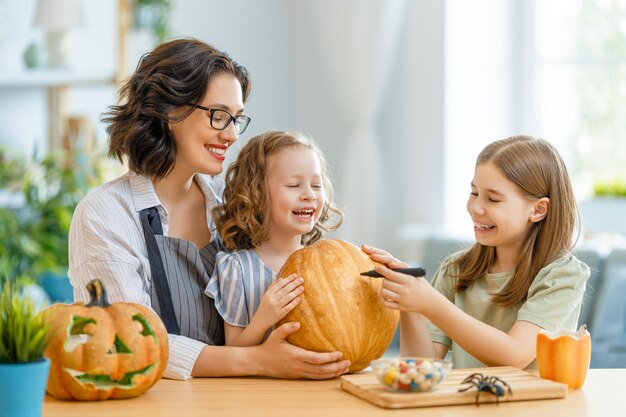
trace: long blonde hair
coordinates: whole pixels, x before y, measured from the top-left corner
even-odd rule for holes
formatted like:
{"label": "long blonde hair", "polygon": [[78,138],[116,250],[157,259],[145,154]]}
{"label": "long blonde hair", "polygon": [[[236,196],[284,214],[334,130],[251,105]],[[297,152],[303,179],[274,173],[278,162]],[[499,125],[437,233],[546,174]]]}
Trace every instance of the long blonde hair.
{"label": "long blonde hair", "polygon": [[315,143],[299,132],[269,131],[250,139],[240,152],[236,161],[229,166],[225,177],[224,203],[212,210],[212,216],[224,245],[229,250],[254,248],[267,239],[268,231],[269,208],[266,185],[267,162],[269,157],[289,147],[300,147],[311,150],[318,156],[321,167],[322,184],[326,199],[319,218],[314,227],[310,232],[302,236],[302,244],[307,245],[319,240],[327,232],[337,229],[343,221],[343,213],[333,203],[333,188],[328,173],[327,163],[322,153]]}
{"label": "long blonde hair", "polygon": [[[476,166],[489,162],[494,164],[508,180],[518,186],[529,199],[549,198],[547,214],[543,220],[532,224],[521,249],[513,276],[501,293],[492,294],[492,301],[499,305],[514,305],[526,299],[530,285],[540,270],[548,264],[565,255],[574,245],[574,234],[578,232],[579,215],[571,183],[566,166],[556,149],[547,141],[527,136],[514,136],[489,144],[478,156]],[[477,242],[452,264],[458,267],[456,291],[463,291],[475,280],[485,275],[496,260],[495,247],[484,246]]]}

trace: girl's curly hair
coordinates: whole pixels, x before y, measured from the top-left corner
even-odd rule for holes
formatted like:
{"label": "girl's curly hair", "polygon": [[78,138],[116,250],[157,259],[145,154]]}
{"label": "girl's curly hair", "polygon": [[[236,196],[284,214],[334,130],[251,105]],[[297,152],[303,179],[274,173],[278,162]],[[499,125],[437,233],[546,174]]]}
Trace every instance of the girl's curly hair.
{"label": "girl's curly hair", "polygon": [[267,162],[269,157],[289,147],[300,147],[314,151],[320,161],[323,188],[326,200],[320,216],[313,229],[302,237],[302,244],[307,245],[315,242],[328,232],[337,229],[343,221],[343,213],[333,203],[333,188],[328,173],[327,163],[321,151],[313,141],[302,134],[296,132],[270,131],[251,138],[239,153],[236,161],[230,165],[226,173],[226,183],[223,197],[224,203],[212,210],[212,216],[225,247],[230,250],[255,248],[267,239],[269,211],[266,183]]}

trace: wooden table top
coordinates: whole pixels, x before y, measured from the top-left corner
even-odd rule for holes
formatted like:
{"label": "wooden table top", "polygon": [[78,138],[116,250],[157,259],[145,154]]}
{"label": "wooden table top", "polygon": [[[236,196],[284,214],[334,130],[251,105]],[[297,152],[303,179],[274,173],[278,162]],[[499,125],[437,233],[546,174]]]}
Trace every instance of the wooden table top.
{"label": "wooden table top", "polygon": [[551,417],[590,416],[626,416],[626,369],[591,369],[582,390],[570,390],[566,399],[525,401],[496,404],[467,405],[390,410],[377,407],[342,390],[338,379],[323,381],[280,380],[263,378],[198,378],[187,381],[162,380],[142,396],[133,399],[96,402],[80,402],[60,401],[47,396],[44,403],[43,417],[125,416],[140,417],[176,416],[181,417],[208,416],[268,416],[363,417],[384,415],[403,416],[499,416],[512,417],[547,416]]}

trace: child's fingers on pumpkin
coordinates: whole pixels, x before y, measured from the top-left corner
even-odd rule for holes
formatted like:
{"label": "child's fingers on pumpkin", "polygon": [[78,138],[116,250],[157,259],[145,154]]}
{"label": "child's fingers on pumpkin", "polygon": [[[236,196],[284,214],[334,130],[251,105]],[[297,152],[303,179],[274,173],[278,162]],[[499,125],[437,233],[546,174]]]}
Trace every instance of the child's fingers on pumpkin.
{"label": "child's fingers on pumpkin", "polygon": [[369,254],[378,254],[391,256],[391,254],[385,250],[371,246],[363,244],[361,247],[363,251]]}
{"label": "child's fingers on pumpkin", "polygon": [[296,297],[288,303],[283,307],[281,308],[280,312],[282,316],[283,317],[291,311],[299,304],[301,299],[298,297]]}
{"label": "child's fingers on pumpkin", "polygon": [[281,287],[292,281],[298,277],[295,273],[294,273],[285,277],[281,277],[275,280],[272,284],[272,286],[276,286]]}
{"label": "child's fingers on pumpkin", "polygon": [[387,263],[388,261],[392,261],[394,258],[390,254],[386,253],[372,253],[371,255],[370,253],[370,258],[376,261],[383,263]]}
{"label": "child's fingers on pumpkin", "polygon": [[287,304],[304,292],[304,288],[300,286],[294,288],[290,291],[284,291],[280,294],[278,294],[280,302],[281,305],[285,305]]}
{"label": "child's fingers on pumpkin", "polygon": [[295,274],[291,274],[291,275],[277,279],[272,283],[268,289],[269,292],[270,288],[274,293],[277,293],[283,288],[298,278],[299,277]]}
{"label": "child's fingers on pumpkin", "polygon": [[382,252],[385,252],[382,250],[377,248],[364,244],[360,246],[362,247],[361,248],[365,253],[370,254]]}
{"label": "child's fingers on pumpkin", "polygon": [[385,250],[373,247],[366,245],[362,245],[362,250],[368,254],[373,257],[384,257],[390,260],[401,262],[396,258],[388,252]]}
{"label": "child's fingers on pumpkin", "polygon": [[391,268],[406,268],[410,266],[406,263],[401,261],[388,254],[384,255],[380,254],[375,254],[370,256],[372,260],[378,262],[387,266]]}
{"label": "child's fingers on pumpkin", "polygon": [[278,289],[276,293],[278,297],[283,298],[287,295],[293,293],[296,295],[300,294],[305,289],[301,286],[304,280],[301,278],[297,279],[285,284],[282,288]]}

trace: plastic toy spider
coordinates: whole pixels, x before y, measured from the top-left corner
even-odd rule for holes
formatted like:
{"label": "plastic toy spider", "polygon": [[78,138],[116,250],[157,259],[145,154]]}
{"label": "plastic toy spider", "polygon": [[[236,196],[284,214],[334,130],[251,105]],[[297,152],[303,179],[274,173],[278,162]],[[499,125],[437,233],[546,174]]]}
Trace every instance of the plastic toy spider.
{"label": "plastic toy spider", "polygon": [[476,399],[476,406],[479,406],[479,397],[481,392],[486,392],[490,393],[496,397],[496,403],[499,404],[499,398],[505,395],[505,387],[511,397],[513,394],[512,390],[506,382],[495,376],[484,375],[480,373],[473,373],[466,378],[461,384],[469,383],[471,385],[465,388],[458,389],[458,392],[463,392],[473,388],[477,388]]}

